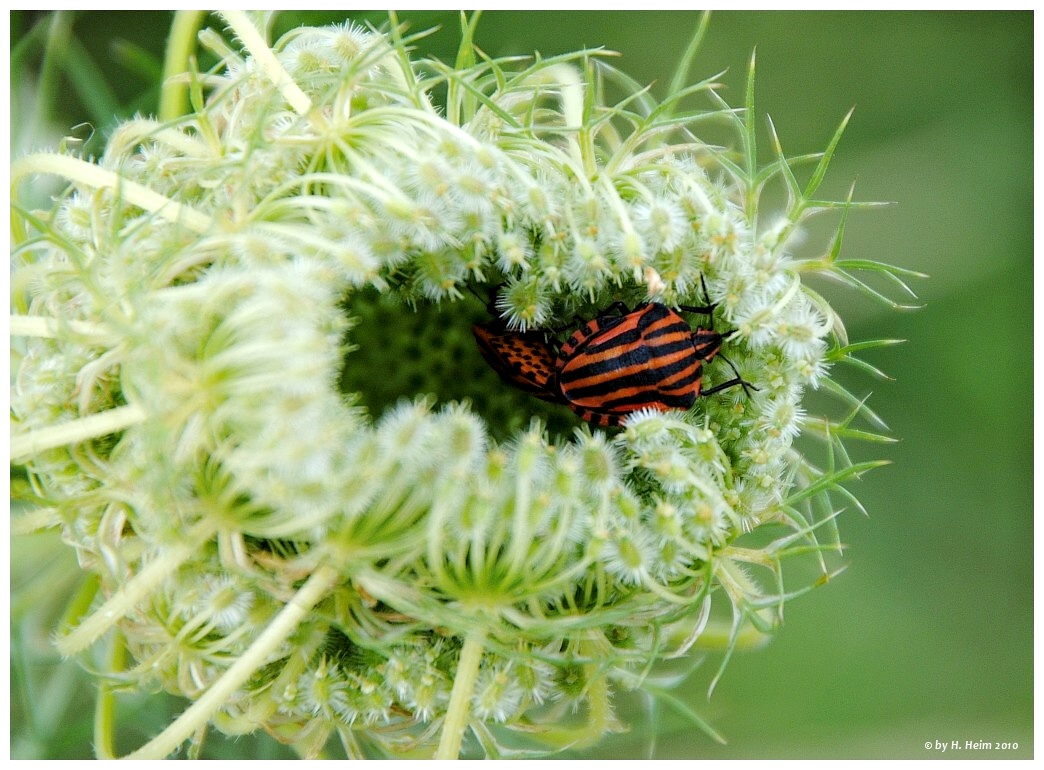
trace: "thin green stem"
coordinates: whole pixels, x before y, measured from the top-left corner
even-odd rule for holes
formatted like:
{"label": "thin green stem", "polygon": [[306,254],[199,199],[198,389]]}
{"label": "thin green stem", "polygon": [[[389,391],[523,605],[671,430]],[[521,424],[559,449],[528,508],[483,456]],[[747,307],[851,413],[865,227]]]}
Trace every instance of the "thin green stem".
{"label": "thin green stem", "polygon": [[128,404],[84,417],[11,436],[10,449],[10,462],[20,462],[40,452],[119,432],[144,421],[147,415],[143,407],[137,404]]}
{"label": "thin green stem", "polygon": [[181,155],[202,157],[212,150],[213,146],[195,135],[187,133],[158,121],[144,118],[135,118],[126,121],[113,130],[109,142],[109,150],[112,155],[127,154],[134,146],[146,140],[152,140],[165,145]]}
{"label": "thin green stem", "polygon": [[606,676],[598,674],[596,665],[591,664],[585,667],[588,673],[590,683],[587,694],[588,710],[588,729],[586,733],[586,737],[579,740],[576,745],[580,747],[594,744],[615,726],[616,722],[611,703],[611,695],[608,680]]}
{"label": "thin green stem", "polygon": [[322,600],[339,578],[339,573],[331,566],[320,566],[296,594],[288,602],[257,639],[200,698],[158,736],[131,754],[126,759],[157,759],[167,757],[184,741],[188,739],[213,716],[244,683],[262,666],[266,664],[274,651],[289,638],[318,602]]}
{"label": "thin green stem", "polygon": [[[95,705],[94,726],[94,741],[96,759],[116,759],[114,740],[116,695],[110,679],[103,677],[99,685],[99,694]],[[115,638],[113,642],[112,656],[110,662],[110,673],[115,674],[124,670],[127,657],[127,651],[122,638]]]}
{"label": "thin green stem", "polygon": [[484,629],[468,635],[465,639],[459,659],[454,683],[437,750],[434,759],[458,759],[463,736],[470,713],[471,702],[482,656],[486,634]]}
{"label": "thin green stem", "polygon": [[165,55],[158,115],[160,122],[172,121],[188,112],[188,83],[177,79],[177,76],[187,71],[189,60],[195,48],[198,33],[207,15],[205,11],[192,11],[180,10],[175,13],[168,40]]}
{"label": "thin green stem", "polygon": [[685,90],[689,83],[690,69],[709,26],[711,11],[704,11],[701,15],[697,28],[677,66],[668,91],[668,98],[666,102],[669,106],[663,113],[663,119],[669,119],[673,114],[677,105],[677,96]]}
{"label": "thin green stem", "polygon": [[11,183],[13,191],[22,177],[34,174],[51,174],[60,176],[72,182],[99,189],[109,188],[115,191],[124,202],[154,213],[174,223],[179,223],[198,233],[203,233],[210,229],[212,221],[209,215],[166,197],[148,188],[92,163],[56,153],[35,153],[23,157],[11,164]]}

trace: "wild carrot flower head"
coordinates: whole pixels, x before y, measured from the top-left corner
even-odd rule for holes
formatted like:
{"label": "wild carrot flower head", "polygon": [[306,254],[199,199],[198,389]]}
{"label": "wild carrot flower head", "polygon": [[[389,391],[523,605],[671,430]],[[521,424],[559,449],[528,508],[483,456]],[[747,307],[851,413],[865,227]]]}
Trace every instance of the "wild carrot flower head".
{"label": "wild carrot flower head", "polygon": [[[830,378],[831,365],[851,356],[839,317],[805,279],[823,271],[859,283],[837,254],[849,202],[814,199],[840,130],[803,185],[784,154],[756,166],[752,83],[743,112],[723,104],[707,81],[655,100],[592,52],[526,62],[478,58],[467,23],[457,66],[410,60],[403,36],[346,25],[295,29],[269,48],[244,14],[229,13],[232,43],[209,31],[202,37],[222,58],[214,72],[186,74],[198,98],[192,114],[164,122],[136,118],[117,129],[97,161],[44,152],[19,159],[13,175],[58,174],[70,184],[49,213],[16,209],[13,331],[20,341],[12,399],[14,459],[25,465],[41,524],[57,527],[99,586],[97,606],[59,640],[63,652],[76,653],[115,628],[134,661],[122,677],[192,698],[196,705],[144,751],[164,756],[207,720],[232,735],[261,728],[313,755],[336,733],[349,754],[414,752],[438,744],[437,754],[503,753],[523,734],[549,750],[592,741],[617,726],[613,692],[640,687],[650,665],[699,643],[707,623],[724,623],[729,642],[772,628],[793,588],[782,589],[785,563],[811,553],[830,577],[842,483],[873,464],[851,462],[841,444],[848,422],[810,414],[802,398],[817,386],[847,396]],[[602,431],[511,389],[484,366],[469,336],[487,299],[506,330],[556,332],[617,302],[715,307],[693,324],[729,332],[721,356],[703,367],[705,390],[741,375],[746,384],[701,398],[687,411],[638,410],[618,429]],[[817,258],[801,258],[791,249],[806,217],[826,207],[841,215],[837,236]],[[772,178],[788,192],[782,211],[759,212],[759,191]],[[735,146],[726,150],[699,139],[706,124],[734,130]],[[812,460],[796,442],[802,435],[821,438],[827,461]],[[615,103],[605,93],[630,89]]]}

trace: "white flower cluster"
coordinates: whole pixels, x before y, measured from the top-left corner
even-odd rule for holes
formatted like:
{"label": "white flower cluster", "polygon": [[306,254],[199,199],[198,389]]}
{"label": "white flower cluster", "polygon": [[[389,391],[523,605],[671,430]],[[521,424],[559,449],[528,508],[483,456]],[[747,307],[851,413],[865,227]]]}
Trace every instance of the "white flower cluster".
{"label": "white flower cluster", "polygon": [[[765,588],[735,577],[751,553],[731,544],[761,523],[782,523],[816,550],[815,525],[786,506],[794,476],[809,472],[791,445],[803,422],[802,393],[822,380],[833,313],[803,286],[782,234],[797,223],[758,233],[741,206],[744,182],[693,136],[672,147],[654,118],[606,105],[593,117],[576,105],[585,85],[563,61],[512,70],[494,61],[459,70],[412,67],[396,39],[350,26],[296,29],[268,51],[243,56],[224,48],[224,72],[201,79],[210,96],[200,112],[170,125],[136,119],[117,131],[97,166],[117,182],[103,185],[71,168],[72,189],[15,253],[24,316],[49,319],[48,334],[29,335],[12,398],[16,432],[44,431],[112,412],[127,420],[26,454],[32,480],[111,599],[127,602],[114,616],[146,674],[173,692],[196,695],[218,685],[234,659],[257,652],[252,678],[221,704],[220,727],[234,733],[264,724],[290,741],[338,733],[376,726],[372,740],[391,752],[435,735],[426,725],[460,716],[451,691],[478,628],[483,639],[465,709],[472,724],[526,725],[538,706],[551,722],[586,700],[591,714],[609,714],[610,678],[673,647],[653,628],[692,627],[721,587],[731,603],[763,602]],[[495,305],[510,330],[549,329],[618,300],[717,306],[703,325],[731,331],[724,360],[704,366],[704,387],[740,376],[751,385],[718,392],[686,413],[637,412],[615,436],[583,430],[571,442],[550,442],[539,425],[500,446],[466,405],[432,411],[422,400],[370,418],[357,394],[338,392],[338,377],[368,337],[350,322],[353,297],[363,286],[440,303],[482,285],[501,287]],[[275,645],[252,649],[306,577],[322,569],[337,575],[311,615]],[[435,87],[449,89],[445,113],[431,104]],[[624,137],[614,115],[640,127]]]}

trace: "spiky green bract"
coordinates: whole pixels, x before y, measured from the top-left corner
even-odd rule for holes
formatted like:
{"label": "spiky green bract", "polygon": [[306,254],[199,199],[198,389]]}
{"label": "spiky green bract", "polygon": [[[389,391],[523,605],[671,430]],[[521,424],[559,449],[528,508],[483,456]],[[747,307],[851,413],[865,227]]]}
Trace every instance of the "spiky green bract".
{"label": "spiky green bract", "polygon": [[[35,174],[59,175],[69,186],[49,212],[29,211],[16,196],[12,328],[18,340],[11,453],[25,466],[36,508],[21,527],[56,526],[100,589],[94,606],[61,632],[59,648],[75,654],[109,634],[129,655],[119,680],[189,697],[195,704],[138,755],[164,756],[210,723],[230,735],[262,729],[313,757],[336,735],[348,755],[509,755],[527,740],[546,750],[589,745],[621,724],[613,709],[614,691],[637,688],[658,660],[716,640],[728,650],[772,629],[794,587],[784,587],[783,562],[810,555],[818,575],[833,575],[835,496],[869,464],[850,461],[841,439],[876,437],[850,424],[863,405],[828,378],[828,364],[854,357],[835,312],[801,281],[811,271],[833,271],[850,281],[859,264],[836,259],[841,233],[821,260],[796,259],[789,246],[806,215],[832,207],[844,213],[856,204],[813,199],[837,137],[803,188],[783,154],[766,168],[757,167],[752,88],[742,117],[715,99],[710,81],[675,89],[662,104],[591,52],[532,61],[490,60],[472,48],[473,23],[466,21],[457,65],[409,61],[410,39],[346,25],[295,29],[269,48],[244,14],[228,13],[232,44],[208,30],[201,36],[222,58],[214,72],[184,74],[194,113],[162,122],[138,118],[119,127],[96,162],[58,153],[31,154],[14,164],[15,184]],[[686,412],[634,414],[617,432],[550,432],[488,372],[480,406],[433,403],[445,381],[480,381],[478,356],[455,345],[471,326],[459,300],[497,287],[494,306],[509,330],[556,329],[616,301],[717,306],[702,325],[729,330],[727,358],[752,387],[721,391]],[[857,407],[845,420],[806,416],[804,392],[823,383]],[[782,178],[790,204],[774,218],[759,210],[759,192],[771,178]],[[702,143],[699,129],[715,121],[736,128],[737,154]],[[794,448],[805,424],[825,440],[826,462],[813,463]],[[441,328],[409,331],[412,308],[448,308]],[[381,395],[402,372],[419,372],[413,400]],[[377,342],[391,353],[380,370],[359,368]],[[381,296],[398,324],[365,323]],[[705,367],[705,388],[735,376],[716,362]],[[517,431],[486,423],[508,405]],[[701,94],[712,99],[703,111],[683,106]]]}

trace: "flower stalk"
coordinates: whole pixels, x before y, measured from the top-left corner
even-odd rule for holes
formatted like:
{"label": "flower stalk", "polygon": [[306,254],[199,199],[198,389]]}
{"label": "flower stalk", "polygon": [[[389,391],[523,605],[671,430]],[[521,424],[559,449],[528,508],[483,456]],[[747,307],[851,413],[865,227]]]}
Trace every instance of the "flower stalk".
{"label": "flower stalk", "polygon": [[112,338],[112,332],[96,324],[79,321],[62,321],[57,319],[36,316],[10,315],[9,328],[12,337],[36,337],[57,338],[66,333],[77,335],[99,341],[104,341]]}
{"label": "flower stalk", "polygon": [[204,521],[197,526],[184,543],[176,544],[164,550],[160,559],[152,562],[130,581],[123,584],[115,594],[67,634],[56,641],[56,646],[63,655],[71,656],[83,650],[96,641],[131,611],[136,605],[191,556],[194,544],[204,543],[212,535],[215,524],[211,521]]}
{"label": "flower stalk", "polygon": [[179,10],[175,11],[168,40],[163,69],[163,83],[161,88],[158,115],[159,119],[164,122],[176,120],[188,111],[188,85],[179,79],[187,70],[197,45],[196,39],[207,12]]}
{"label": "flower stalk", "polygon": [[438,745],[433,759],[455,759],[459,757],[462,741],[470,713],[470,707],[482,657],[485,632],[477,631],[466,636],[461,651]]}
{"label": "flower stalk", "polygon": [[47,153],[34,153],[14,161],[11,166],[11,180],[13,189],[23,177],[33,175],[54,174],[75,183],[99,190],[110,190],[119,195],[124,202],[137,206],[149,212],[153,212],[170,222],[182,224],[196,233],[203,233],[213,225],[211,217],[156,192],[143,184],[130,180],[97,165],[72,157]]}
{"label": "flower stalk", "polygon": [[245,12],[239,11],[224,11],[222,16],[244,46],[291,107],[301,116],[308,116],[312,111],[312,101],[285,70]]}
{"label": "flower stalk", "polygon": [[138,404],[129,404],[74,420],[13,435],[11,439],[10,449],[12,462],[20,462],[34,455],[56,448],[120,432],[147,419],[147,412]]}

